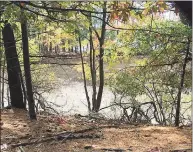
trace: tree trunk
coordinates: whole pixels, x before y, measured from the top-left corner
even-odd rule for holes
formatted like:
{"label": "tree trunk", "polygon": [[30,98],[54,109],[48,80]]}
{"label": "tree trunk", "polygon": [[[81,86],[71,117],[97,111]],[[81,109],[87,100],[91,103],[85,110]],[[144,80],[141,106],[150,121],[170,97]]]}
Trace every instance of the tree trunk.
{"label": "tree trunk", "polygon": [[74,52],[74,49],[72,45],[71,50],[71,52]]}
{"label": "tree trunk", "polygon": [[[75,53],[78,53],[78,48],[79,47],[75,46]],[[81,49],[81,51],[82,51],[82,50]]]}
{"label": "tree trunk", "polygon": [[[4,103],[2,99],[2,86],[4,78],[3,80],[2,76],[2,66],[3,56],[3,52],[2,43],[3,45],[2,40],[2,34],[0,31],[0,100],[1,108],[4,108]],[[2,13],[0,13],[0,19],[1,21],[1,17]],[[2,29],[2,27],[0,27],[1,31]]]}
{"label": "tree trunk", "polygon": [[21,23],[22,37],[23,49],[23,53],[24,67],[26,83],[27,93],[28,103],[29,109],[29,113],[30,119],[36,119],[35,106],[34,100],[33,97],[32,87],[31,72],[30,68],[29,53],[28,39],[27,28],[27,22],[25,18],[24,17],[23,15],[23,19]]}
{"label": "tree trunk", "polygon": [[190,41],[189,41],[185,56],[183,66],[182,64],[182,69],[180,77],[180,84],[178,89],[177,100],[176,114],[175,121],[175,126],[179,126],[180,113],[181,99],[182,90],[184,85],[184,81],[185,73],[186,66],[188,59],[189,52],[190,46]]}
{"label": "tree trunk", "polygon": [[11,106],[10,101],[10,100],[9,87],[7,87],[7,98],[8,106]]}
{"label": "tree trunk", "polygon": [[104,83],[104,73],[103,60],[104,50],[104,46],[103,46],[104,44],[106,28],[106,3],[108,2],[104,2],[103,13],[103,21],[102,25],[101,36],[99,40],[100,45],[99,56],[99,81],[100,79],[99,85],[99,89],[97,97],[97,103],[96,107],[94,107],[93,111],[98,112],[100,107],[102,98]]}
{"label": "tree trunk", "polygon": [[81,47],[81,40],[79,35],[79,41],[80,53],[81,57],[82,69],[83,73],[84,85],[85,92],[88,106],[88,110],[90,113],[91,109],[90,101],[87,88],[86,79],[84,65],[82,52]]}
{"label": "tree trunk", "polygon": [[70,41],[69,39],[68,42],[68,52],[71,52]]}
{"label": "tree trunk", "polygon": [[65,44],[65,40],[64,39],[60,40],[62,41],[62,52],[66,52]]}
{"label": "tree trunk", "polygon": [[2,31],[4,44],[6,57],[7,63],[8,81],[9,86],[10,90],[11,104],[12,107],[18,108],[25,109],[25,106],[23,100],[23,96],[21,87],[20,74],[19,75],[20,70],[20,66],[17,53],[16,50],[15,38],[14,37],[13,31],[10,24],[6,24]]}
{"label": "tree trunk", "polygon": [[90,26],[89,30],[90,32],[90,69],[92,81],[93,94],[92,95],[92,107],[93,105],[92,109],[94,109],[95,106],[96,108],[96,74],[95,59],[95,50],[93,44],[92,34],[92,30]]}
{"label": "tree trunk", "polygon": [[58,44],[56,47],[56,54],[59,54],[60,53],[60,49]]}
{"label": "tree trunk", "polygon": [[23,92],[24,100],[24,104],[26,109],[27,97],[26,90],[24,82],[22,75],[22,71],[20,71],[21,84]]}
{"label": "tree trunk", "polygon": [[2,64],[2,51],[0,47],[0,98],[1,108],[4,108],[4,102],[2,102],[1,91],[2,93],[2,87],[1,86],[3,85],[1,85],[3,81],[2,74],[2,70],[1,66],[2,68],[1,62]]}
{"label": "tree trunk", "polygon": [[[1,44],[0,45],[0,98],[1,108],[5,107],[4,106],[4,102],[3,104],[1,96],[1,92],[2,88],[1,90],[2,79],[3,81],[2,74],[2,53],[3,55],[2,50]],[[1,43],[1,32],[0,34],[0,43]],[[0,19],[1,19],[1,18],[0,17]]]}
{"label": "tree trunk", "polygon": [[49,51],[50,55],[52,52],[52,42],[50,42]]}
{"label": "tree trunk", "polygon": [[2,73],[2,88],[1,97],[2,107],[4,107],[4,86],[5,82],[4,84],[5,74],[5,56],[3,59]]}

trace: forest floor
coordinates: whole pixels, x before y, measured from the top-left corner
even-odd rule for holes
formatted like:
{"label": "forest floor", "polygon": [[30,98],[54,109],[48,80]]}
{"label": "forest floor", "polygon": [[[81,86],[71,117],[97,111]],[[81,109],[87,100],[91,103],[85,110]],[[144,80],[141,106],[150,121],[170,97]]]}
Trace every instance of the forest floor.
{"label": "forest floor", "polygon": [[60,117],[62,116],[44,115],[37,115],[37,121],[30,121],[26,111],[15,109],[8,109],[4,110],[1,110],[1,151],[4,152],[105,152],[109,151],[120,152],[168,152],[170,151],[177,152],[191,152],[191,136],[192,132],[190,127],[170,127],[143,125],[135,125],[119,123],[113,120],[95,119],[88,119],[87,117],[83,117],[79,115]]}

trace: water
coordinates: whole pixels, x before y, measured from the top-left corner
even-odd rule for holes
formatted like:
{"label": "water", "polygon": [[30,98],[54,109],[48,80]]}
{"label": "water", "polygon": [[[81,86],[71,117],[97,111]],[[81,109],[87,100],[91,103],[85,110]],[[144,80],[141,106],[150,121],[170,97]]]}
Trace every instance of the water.
{"label": "water", "polygon": [[[61,111],[62,111],[67,114],[77,114],[75,113],[84,114],[82,115],[88,114],[87,102],[84,87],[83,82],[68,82],[70,83],[63,82],[59,88],[48,94],[44,94],[44,96],[48,101],[53,102],[58,105],[63,105],[62,108],[57,109]],[[103,96],[101,104],[101,108],[104,107],[109,106],[109,104],[113,101],[114,97],[112,92],[106,87],[104,87],[103,94]],[[87,86],[87,88],[90,99],[91,101],[92,92],[92,88],[91,86]],[[104,115],[108,115],[110,109],[105,109],[107,110],[101,110],[101,111]]]}
{"label": "water", "polygon": [[[77,77],[79,77],[82,75],[78,75],[68,68],[64,67],[63,68],[63,72],[60,68],[59,70],[54,67],[57,76],[56,80],[60,82],[56,89],[53,90],[49,93],[44,93],[43,96],[47,101],[51,102],[60,106],[60,107],[53,106],[52,108],[56,108],[56,110],[66,115],[69,115],[80,114],[84,115],[88,114],[87,102],[84,87],[84,85],[82,81],[77,81]],[[104,87],[102,100],[101,104],[101,108],[109,106],[114,99],[114,95],[113,94],[108,87]],[[120,115],[122,111],[119,109],[106,108],[106,109],[100,111],[104,116],[112,118],[118,118]],[[91,101],[92,93],[92,86],[87,85],[87,89]],[[182,102],[187,102],[187,100],[191,100],[191,98],[189,99],[186,95],[182,95]],[[143,101],[148,101],[144,98],[143,94],[142,96],[138,97],[138,100]],[[191,110],[188,110],[185,114],[186,117],[191,116]],[[182,105],[182,110],[183,108],[185,110],[187,106],[191,105],[191,103],[187,105]],[[7,98],[6,94],[7,90],[8,89],[5,89],[5,97]],[[5,102],[5,106],[7,106],[7,102]],[[152,123],[155,123],[155,120],[153,120]],[[5,88],[7,88],[7,85],[5,85]],[[125,100],[128,101],[128,99]]]}
{"label": "water", "polygon": [[[70,115],[79,114],[84,115],[88,114],[87,102],[83,83],[84,82],[70,81],[63,80],[63,82],[61,82],[59,87],[50,93],[44,94],[44,98],[45,97],[47,101],[52,102],[58,105],[61,105],[61,107],[55,107],[56,109],[66,115]],[[101,108],[109,106],[114,99],[114,95],[113,94],[108,87],[104,87],[102,100],[101,104]],[[100,113],[109,118],[119,118],[122,111],[119,109],[106,108],[106,109],[100,111]],[[92,97],[92,88],[91,86],[87,86],[89,97]],[[141,96],[137,98],[141,101],[146,101],[145,97],[146,96],[142,95]],[[184,115],[186,117],[191,116],[191,112],[189,109]],[[187,96],[186,95],[182,95],[182,102],[186,101]],[[180,112],[184,113],[183,112],[184,107],[188,107],[186,105],[182,105],[182,111]],[[157,123],[153,118],[151,122],[151,123],[156,124],[158,124]],[[125,100],[128,101],[128,99]],[[130,111],[127,112],[130,113]]]}

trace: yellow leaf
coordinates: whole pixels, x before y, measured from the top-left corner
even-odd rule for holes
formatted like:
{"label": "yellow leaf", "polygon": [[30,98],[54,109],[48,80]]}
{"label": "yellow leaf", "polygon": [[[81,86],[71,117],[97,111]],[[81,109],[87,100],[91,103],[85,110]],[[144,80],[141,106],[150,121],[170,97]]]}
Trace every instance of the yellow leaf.
{"label": "yellow leaf", "polygon": [[164,8],[162,7],[159,8],[160,12],[164,12]]}
{"label": "yellow leaf", "polygon": [[157,1],[157,5],[161,5],[165,2],[162,1],[159,1],[158,3]]}
{"label": "yellow leaf", "polygon": [[148,13],[148,9],[145,9],[142,13],[143,15],[147,15]]}

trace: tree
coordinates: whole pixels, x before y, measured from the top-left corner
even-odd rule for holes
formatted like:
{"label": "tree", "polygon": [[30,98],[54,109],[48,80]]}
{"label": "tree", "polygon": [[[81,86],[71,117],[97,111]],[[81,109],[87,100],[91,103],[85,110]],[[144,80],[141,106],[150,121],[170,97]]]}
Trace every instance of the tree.
{"label": "tree", "polygon": [[[189,22],[192,27],[192,1],[175,1],[175,3],[177,6],[176,10],[179,8],[181,12],[183,15],[180,14],[180,19],[181,17],[182,22],[187,23],[186,19],[184,19],[187,18],[188,20],[188,24]],[[185,18],[183,17],[185,16]]]}
{"label": "tree", "polygon": [[[123,69],[114,74],[116,78],[111,81],[110,85],[113,91],[118,94],[127,97],[128,99],[126,108],[130,107],[131,103],[135,103],[140,105],[143,103],[150,102],[154,103],[154,112],[158,113],[153,116],[159,124],[173,124],[177,126],[184,121],[183,118],[184,109],[181,108],[180,105],[186,106],[182,101],[187,102],[185,103],[190,104],[190,101],[184,101],[185,99],[184,95],[189,95],[191,87],[191,71],[190,66],[191,58],[190,47],[191,31],[190,27],[186,26],[179,22],[166,21],[158,22],[160,21],[155,19],[153,23],[146,22],[146,25],[142,25],[145,30],[130,31],[122,32],[117,36],[119,43],[121,40],[121,47],[117,44],[122,50],[124,47],[128,48],[124,51],[126,56],[127,54],[132,60],[133,65],[128,65]],[[146,97],[140,100],[139,96],[144,95]],[[155,29],[152,31],[145,31],[150,28]],[[125,104],[121,104],[122,106]]]}
{"label": "tree", "polygon": [[180,113],[181,97],[184,85],[186,68],[188,60],[188,59],[190,52],[190,41],[189,39],[188,43],[185,53],[184,61],[182,65],[182,68],[180,76],[180,82],[178,90],[177,99],[176,115],[175,120],[175,126],[179,126],[180,122]]}
{"label": "tree", "polygon": [[25,76],[27,92],[28,105],[29,109],[29,113],[30,119],[36,119],[35,106],[34,100],[33,97],[32,87],[31,72],[30,68],[29,53],[28,39],[27,28],[27,21],[24,15],[23,14],[21,21],[21,28],[22,36],[23,50],[23,54],[24,66]]}
{"label": "tree", "polygon": [[17,53],[16,50],[15,38],[14,37],[13,31],[10,24],[8,23],[6,23],[2,31],[3,38],[5,51],[6,59],[7,63],[8,79],[9,88],[10,90],[11,106],[17,108],[25,109],[25,105],[23,101],[23,95],[21,85],[21,79],[20,66]]}
{"label": "tree", "polygon": [[[107,2],[105,2],[101,5],[103,9],[103,10],[101,13],[102,18],[101,21],[101,27],[97,29],[97,28],[93,27],[98,24],[97,23],[93,23],[93,18],[91,13],[84,14],[82,15],[86,16],[89,24],[88,30],[89,34],[89,43],[90,45],[89,60],[90,69],[89,74],[91,75],[92,87],[92,108],[89,108],[93,112],[97,112],[99,111],[102,99],[104,84],[104,62],[103,58],[104,54],[104,45],[106,33],[106,29],[107,15],[106,10],[107,12]],[[96,55],[96,50],[95,48],[98,43],[99,47],[98,63],[99,75],[99,86],[98,93],[96,88],[97,86],[96,81],[97,83],[97,69],[96,64],[97,60]],[[93,40],[93,31],[94,31],[97,38],[98,39]],[[88,97],[86,94],[88,105],[90,107],[90,101]],[[80,35],[86,35],[82,32],[79,32]],[[86,77],[84,75],[84,82],[86,81]],[[101,31],[100,36],[99,34],[99,30]],[[83,73],[85,73],[85,70],[83,70]],[[87,92],[86,89],[85,92]]]}
{"label": "tree", "polygon": [[[2,64],[1,66],[2,60],[2,54],[1,45],[0,47],[0,91],[3,89],[1,89],[2,87],[1,86],[3,78],[2,80],[2,68],[1,70]],[[0,100],[1,105],[2,109],[4,106],[4,102],[2,102],[1,94],[2,95],[0,92]],[[0,34],[0,40],[1,38],[1,32]]]}
{"label": "tree", "polygon": [[[156,56],[158,56],[157,62],[154,62],[150,65],[146,65],[146,72],[143,73],[149,82],[157,80],[171,83],[176,85],[167,86],[162,83],[159,85],[152,82],[150,88],[154,95],[160,96],[155,101],[160,111],[160,122],[162,121],[167,122],[167,115],[166,118],[164,110],[168,110],[161,104],[168,104],[168,102],[163,101],[161,95],[156,92],[160,92],[162,88],[170,91],[170,87],[176,91],[178,89],[176,86],[179,76],[179,72],[175,77],[171,76],[174,72],[169,71],[164,68],[156,68],[152,65],[158,65],[176,63],[175,58],[179,59],[175,54],[177,54],[171,46],[175,46],[172,41],[177,42],[182,41],[175,35],[177,35],[182,39],[181,34],[183,33],[177,28],[163,26],[158,23],[154,24],[155,19],[159,18],[159,15],[154,16],[154,13],[164,13],[164,11],[171,8],[169,3],[162,1],[141,3],[142,7],[136,2],[77,2],[73,3],[61,2],[37,2],[39,3],[23,1],[21,5],[25,4],[24,10],[30,24],[29,33],[29,46],[35,48],[29,52],[37,55],[30,56],[34,61],[30,63],[40,63],[40,58],[39,54],[43,55],[41,60],[48,62],[45,57],[49,57],[53,54],[47,54],[54,48],[57,50],[61,50],[64,46],[59,47],[62,41],[65,46],[65,50],[69,48],[69,52],[74,49],[78,53],[77,48],[78,42],[80,47],[81,58],[86,96],[88,103],[89,111],[99,112],[103,94],[103,88],[105,84],[105,78],[108,75],[104,73],[104,64],[106,63],[111,65],[115,64],[119,60],[128,62],[132,55],[140,55],[147,56],[152,59]],[[86,80],[89,74],[92,85],[92,102],[91,104],[86,89]],[[85,42],[90,44],[90,52],[85,53],[81,48]],[[18,2],[11,2],[14,6],[10,5],[12,9],[16,9],[15,13],[20,6]],[[89,64],[83,64],[84,56],[89,54]],[[144,65],[148,59],[141,60],[139,66],[144,66]],[[143,85],[147,86],[144,78],[140,77]],[[165,75],[173,77],[173,81],[169,81]],[[162,56],[162,51],[169,51],[163,54],[167,54],[168,59],[166,57]],[[168,93],[163,93],[164,98],[170,98]],[[10,20],[13,21],[13,18],[18,18],[17,14],[16,12]],[[181,44],[175,43],[179,48],[183,48]],[[160,31],[157,27],[157,25],[162,26]],[[20,29],[16,29],[15,32],[20,33]],[[32,82],[36,83],[33,79],[34,75],[32,73]],[[125,35],[120,31],[124,29]],[[166,63],[167,59],[172,63]],[[160,77],[156,77],[156,73],[160,75]],[[172,114],[176,110],[174,106]],[[34,50],[38,50],[37,52],[31,52]],[[179,30],[174,32],[173,30],[178,29]],[[36,35],[38,32],[38,41]],[[39,42],[39,51],[37,48]],[[9,14],[9,10],[5,14]],[[77,28],[79,32],[75,32]],[[182,67],[178,66],[178,70]],[[97,90],[97,86],[99,86],[98,92]],[[169,90],[165,88],[169,86]],[[43,46],[45,50],[42,51]],[[173,106],[173,99],[171,103]],[[16,4],[19,7],[15,7]],[[33,71],[33,65],[31,67]],[[156,71],[158,69],[161,71]]]}
{"label": "tree", "polygon": [[[2,40],[1,42],[2,37],[2,33],[0,33],[0,92],[1,92],[1,88],[2,81],[1,80],[3,80],[2,77],[2,71],[1,73],[2,69],[2,57],[3,53],[2,46]],[[3,109],[4,105],[4,102],[2,100],[1,94],[2,95],[1,93],[0,94],[0,104],[2,105],[0,105]],[[0,21],[1,19],[1,11],[0,13]]]}
{"label": "tree", "polygon": [[107,6],[107,2],[104,2],[103,9],[103,15],[102,22],[101,33],[100,38],[98,35],[99,44],[100,48],[99,49],[99,80],[100,80],[99,84],[99,88],[96,102],[95,106],[93,106],[93,111],[98,112],[100,108],[102,98],[104,83],[104,64],[103,60],[104,50],[105,34],[106,30],[106,14]]}

